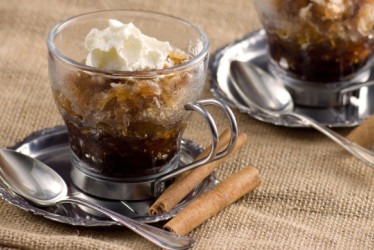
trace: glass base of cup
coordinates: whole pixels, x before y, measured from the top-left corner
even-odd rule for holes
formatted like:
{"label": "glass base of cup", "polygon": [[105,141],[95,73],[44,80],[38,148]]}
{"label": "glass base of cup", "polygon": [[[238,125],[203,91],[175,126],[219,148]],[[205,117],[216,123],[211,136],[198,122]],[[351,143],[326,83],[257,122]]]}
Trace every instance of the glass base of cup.
{"label": "glass base of cup", "polygon": [[358,97],[360,86],[368,80],[370,76],[370,68],[368,67],[361,70],[353,77],[347,80],[328,82],[316,82],[299,79],[289,76],[285,70],[272,60],[270,60],[268,64],[269,72],[275,77],[281,80],[291,95],[295,104],[301,106],[314,107],[318,108],[335,107],[345,106],[350,104],[350,98],[353,96]]}
{"label": "glass base of cup", "polygon": [[117,200],[143,200],[157,197],[158,193],[163,191],[167,185],[167,183],[161,183],[161,189],[156,192],[154,189],[154,183],[157,178],[170,172],[178,167],[179,157],[178,153],[167,165],[162,167],[164,170],[156,174],[148,175],[143,177],[131,178],[113,178],[99,175],[88,170],[90,168],[84,162],[80,161],[78,157],[71,151],[72,169],[70,173],[71,179],[73,184],[82,191],[93,196],[106,199]]}

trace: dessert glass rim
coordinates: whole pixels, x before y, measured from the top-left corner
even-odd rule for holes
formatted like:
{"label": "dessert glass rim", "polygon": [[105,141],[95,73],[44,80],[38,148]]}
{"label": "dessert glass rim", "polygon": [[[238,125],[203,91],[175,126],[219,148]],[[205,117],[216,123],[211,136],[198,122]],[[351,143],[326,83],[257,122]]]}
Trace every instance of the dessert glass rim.
{"label": "dessert glass rim", "polygon": [[[82,70],[96,73],[101,74],[115,76],[140,76],[138,77],[147,76],[153,76],[165,74],[173,72],[187,68],[199,61],[203,60],[205,56],[209,54],[210,44],[209,40],[206,34],[197,26],[181,18],[161,13],[149,11],[145,11],[124,9],[116,9],[114,10],[106,10],[96,11],[79,14],[66,19],[60,22],[52,28],[47,37],[47,46],[50,52],[52,52],[56,57],[69,64]],[[178,65],[166,68],[161,69],[157,69],[137,71],[124,71],[104,69],[91,66],[76,61],[65,55],[55,47],[54,40],[56,34],[67,25],[68,25],[76,20],[82,19],[99,14],[106,13],[111,13],[109,12],[137,13],[141,14],[141,13],[173,19],[178,22],[183,23],[197,31],[201,37],[202,45],[203,45],[201,51],[196,55],[195,55],[186,62]]]}

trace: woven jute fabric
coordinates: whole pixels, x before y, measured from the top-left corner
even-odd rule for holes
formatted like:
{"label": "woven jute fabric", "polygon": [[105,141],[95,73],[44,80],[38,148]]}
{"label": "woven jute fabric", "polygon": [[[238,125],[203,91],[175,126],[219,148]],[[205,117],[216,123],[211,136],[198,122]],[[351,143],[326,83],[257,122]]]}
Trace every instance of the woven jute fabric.
{"label": "woven jute fabric", "polygon": [[[373,227],[374,223],[374,173],[372,169],[346,152],[334,143],[316,131],[305,128],[286,128],[260,122],[234,109],[240,131],[248,134],[248,143],[237,153],[217,169],[217,177],[222,180],[246,166],[251,165],[259,169],[263,181],[260,187],[248,194],[188,234],[197,241],[195,249],[372,249],[374,245]],[[251,0],[207,0],[203,1],[193,0],[100,0],[96,1],[60,0],[18,0],[14,1],[0,0],[0,148],[9,147],[35,131],[63,124],[52,97],[49,84],[46,39],[49,30],[60,21],[80,13],[108,9],[130,9],[154,11],[183,18],[201,27],[207,34],[211,43],[211,53],[261,27]],[[25,211],[0,199],[0,246],[5,248],[34,249],[153,249],[157,247],[123,227],[118,226],[102,227],[78,227],[55,222]],[[209,134],[200,118],[194,115],[184,136],[204,146],[209,144]],[[212,109],[221,130],[226,126],[224,115]],[[207,84],[203,97],[212,97]],[[345,136],[350,128],[335,130]]]}

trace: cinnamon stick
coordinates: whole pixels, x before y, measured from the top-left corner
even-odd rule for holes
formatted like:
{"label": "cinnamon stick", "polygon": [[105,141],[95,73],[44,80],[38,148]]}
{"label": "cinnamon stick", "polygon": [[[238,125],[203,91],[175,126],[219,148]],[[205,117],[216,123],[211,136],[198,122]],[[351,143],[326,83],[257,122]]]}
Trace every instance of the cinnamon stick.
{"label": "cinnamon stick", "polygon": [[[245,133],[240,133],[238,136],[237,142],[232,152],[224,157],[218,160],[209,163],[200,167],[191,170],[183,174],[176,179],[160,196],[149,209],[149,213],[151,216],[159,214],[170,211],[173,208],[189,193],[203,180],[213,172],[215,168],[216,168],[231,155],[240,149],[247,141],[247,137]],[[219,152],[226,147],[229,141],[229,137],[223,133],[220,137]]]}
{"label": "cinnamon stick", "polygon": [[[230,129],[226,129],[219,137],[218,151],[222,151],[228,144],[231,136],[231,133]],[[208,155],[211,149],[211,145],[205,149],[195,160],[199,160]]]}
{"label": "cinnamon stick", "polygon": [[234,174],[227,179],[220,183],[211,190],[205,193],[191,202],[188,206],[167,223],[162,227],[175,233],[184,235],[188,233],[208,219],[223,209],[260,185],[261,179],[257,169],[253,167],[247,167]]}
{"label": "cinnamon stick", "polygon": [[348,139],[363,147],[367,148],[368,147],[374,142],[374,115],[372,115],[365,121],[360,125],[354,129],[347,135],[347,139]]}
{"label": "cinnamon stick", "polygon": [[[218,152],[220,152],[224,150],[228,145],[231,135],[231,130],[229,129],[225,129],[219,137],[218,150]],[[210,152],[212,145],[210,145],[198,156],[195,159],[195,161],[199,160],[207,156]],[[184,172],[178,176],[174,182],[174,183],[178,183],[179,182],[185,177],[189,175],[193,170],[194,169]]]}

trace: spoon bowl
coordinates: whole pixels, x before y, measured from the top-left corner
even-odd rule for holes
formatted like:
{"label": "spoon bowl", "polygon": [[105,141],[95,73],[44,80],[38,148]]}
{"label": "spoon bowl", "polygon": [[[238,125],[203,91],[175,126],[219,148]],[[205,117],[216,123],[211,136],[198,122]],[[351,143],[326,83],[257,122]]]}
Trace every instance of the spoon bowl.
{"label": "spoon bowl", "polygon": [[[238,61],[233,61],[230,67],[231,79],[235,89],[246,103],[252,107],[264,113],[271,113],[272,116],[278,116],[293,110],[294,106],[291,95],[289,93],[281,83],[264,71],[252,64],[248,64]],[[268,86],[271,82],[271,88]]]}
{"label": "spoon bowl", "polygon": [[297,118],[303,125],[312,127],[324,134],[355,156],[370,166],[374,168],[374,152],[364,148],[352,142],[325,126],[305,115],[295,112],[292,97],[282,83],[274,77],[260,68],[250,63],[246,63],[239,61],[233,61],[230,66],[230,76],[233,87],[246,104],[251,108],[255,109],[272,117],[287,116],[291,116]]}
{"label": "spoon bowl", "polygon": [[102,213],[115,221],[137,233],[160,247],[170,249],[186,249],[192,247],[196,242],[190,237],[180,235],[142,223],[105,208],[89,202],[83,199],[68,194],[68,189],[66,184],[59,174],[45,164],[33,158],[13,150],[5,149],[0,149],[0,179],[5,186],[12,192],[39,206],[52,206],[61,203],[73,203],[85,206]]}

